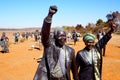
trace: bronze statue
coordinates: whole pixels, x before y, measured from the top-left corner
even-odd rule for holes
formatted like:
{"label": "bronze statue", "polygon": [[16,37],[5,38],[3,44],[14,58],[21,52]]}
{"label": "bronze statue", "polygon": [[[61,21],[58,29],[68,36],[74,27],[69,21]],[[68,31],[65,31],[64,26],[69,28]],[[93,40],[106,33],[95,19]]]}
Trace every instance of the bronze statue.
{"label": "bronze statue", "polygon": [[66,32],[63,30],[55,30],[54,33],[54,42],[51,43],[49,39],[51,38],[49,38],[50,34],[50,30],[52,21],[53,14],[54,15],[57,11],[58,10],[56,6],[50,6],[48,15],[47,16],[44,20],[41,33],[42,43],[44,47],[44,54],[42,59],[39,65],[35,75],[34,78],[34,80],[71,80],[70,71],[71,69],[72,71],[72,72],[74,80],[78,80],[78,74],[76,64],[75,57],[75,53],[74,49],[66,45],[65,46],[66,38]]}

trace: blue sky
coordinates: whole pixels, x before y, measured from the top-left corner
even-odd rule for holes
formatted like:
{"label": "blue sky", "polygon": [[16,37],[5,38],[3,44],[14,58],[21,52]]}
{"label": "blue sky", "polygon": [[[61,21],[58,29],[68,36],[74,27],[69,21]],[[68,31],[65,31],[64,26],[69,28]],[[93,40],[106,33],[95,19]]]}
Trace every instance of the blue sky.
{"label": "blue sky", "polygon": [[76,26],[77,24],[81,24],[84,26],[88,24],[89,22],[92,23],[97,23],[95,22],[99,19],[103,19],[105,21],[107,20],[106,15],[107,14],[115,11],[119,11],[120,13],[120,0],[0,0],[0,28],[21,28],[36,27],[40,27],[42,26],[43,20],[46,16],[48,12],[49,8],[49,6],[54,5],[56,5],[58,8],[58,12],[54,15],[52,25],[52,27],[56,27],[69,26]]}

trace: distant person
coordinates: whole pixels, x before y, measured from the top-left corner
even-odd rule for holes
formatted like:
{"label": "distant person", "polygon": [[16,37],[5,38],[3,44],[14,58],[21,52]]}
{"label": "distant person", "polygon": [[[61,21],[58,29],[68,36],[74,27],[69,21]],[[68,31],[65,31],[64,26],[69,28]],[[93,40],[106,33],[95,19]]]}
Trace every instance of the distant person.
{"label": "distant person", "polygon": [[38,38],[39,49],[42,50],[42,44],[41,37],[41,33],[40,35],[39,33]]}
{"label": "distant person", "polygon": [[34,38],[36,43],[38,40],[39,30],[36,30],[34,33]]}
{"label": "distant person", "polygon": [[[104,31],[100,29],[97,34],[97,38],[99,42],[100,38],[101,40],[102,38],[105,34],[105,32]],[[102,49],[102,55],[105,56],[106,48],[106,44]]]}
{"label": "distant person", "polygon": [[3,32],[0,40],[0,44],[2,48],[1,52],[4,53],[8,53],[9,51],[8,45],[9,39],[6,35],[6,34],[7,33]]}
{"label": "distant person", "polygon": [[76,45],[77,39],[77,32],[73,32],[72,37],[74,41],[74,45]]}
{"label": "distant person", "polygon": [[55,6],[50,6],[48,15],[47,16],[44,20],[44,21],[41,33],[42,33],[42,43],[44,47],[44,54],[42,59],[39,65],[35,75],[34,78],[34,80],[71,80],[70,70],[72,70],[72,72],[74,80],[78,80],[78,76],[76,64],[75,57],[75,53],[74,49],[66,45],[65,46],[66,38],[66,32],[63,30],[55,30],[54,33],[54,38],[55,40],[53,44],[50,43],[52,42],[49,42],[50,31],[52,20],[53,15],[57,12],[57,7]]}
{"label": "distant person", "polygon": [[77,54],[76,59],[77,67],[79,71],[79,80],[102,80],[102,76],[101,78],[102,72],[102,49],[107,43],[111,38],[112,37],[111,35],[115,30],[116,26],[113,24],[111,24],[110,28],[111,26],[111,28],[107,34],[106,32],[106,36],[105,34],[95,45],[95,39],[96,39],[95,35],[91,34],[92,33],[87,33],[87,34],[83,36],[83,40],[85,44],[86,45],[84,49],[78,51]]}
{"label": "distant person", "polygon": [[68,32],[67,37],[67,42],[69,45],[72,37],[70,32]]}
{"label": "distant person", "polygon": [[15,43],[18,43],[20,35],[20,33],[18,32],[16,33],[14,33],[14,39]]}
{"label": "distant person", "polygon": [[21,35],[24,40],[25,38],[25,32],[21,32],[23,33]]}
{"label": "distant person", "polygon": [[80,33],[77,33],[77,39],[79,42],[80,39],[80,35],[81,37]]}
{"label": "distant person", "polygon": [[26,36],[27,41],[29,37],[29,33],[27,31],[26,34],[25,33]]}

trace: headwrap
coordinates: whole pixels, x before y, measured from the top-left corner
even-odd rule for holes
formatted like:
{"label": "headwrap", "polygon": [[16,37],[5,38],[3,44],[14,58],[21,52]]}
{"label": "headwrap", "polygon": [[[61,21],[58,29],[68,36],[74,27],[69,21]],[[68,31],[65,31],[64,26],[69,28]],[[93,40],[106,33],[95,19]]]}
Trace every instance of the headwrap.
{"label": "headwrap", "polygon": [[83,37],[83,41],[85,42],[89,40],[91,40],[95,41],[96,38],[95,35],[94,35],[90,33],[86,33]]}

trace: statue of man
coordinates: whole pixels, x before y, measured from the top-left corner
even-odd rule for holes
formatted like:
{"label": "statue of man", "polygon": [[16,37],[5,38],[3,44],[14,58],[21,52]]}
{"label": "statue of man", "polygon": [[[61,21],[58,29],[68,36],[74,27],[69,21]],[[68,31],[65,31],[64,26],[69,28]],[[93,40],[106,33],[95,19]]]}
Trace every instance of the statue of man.
{"label": "statue of man", "polygon": [[71,80],[70,71],[71,69],[72,71],[72,72],[74,80],[77,80],[78,78],[78,74],[76,64],[75,57],[75,53],[74,49],[66,45],[65,46],[66,38],[66,32],[63,30],[55,30],[54,33],[54,42],[51,43],[49,39],[51,38],[49,38],[50,34],[50,31],[52,20],[53,15],[57,12],[57,7],[53,5],[54,6],[50,6],[48,15],[47,16],[44,20],[41,33],[42,43],[44,47],[44,54],[42,59],[39,65],[35,75],[34,78],[34,80]]}

